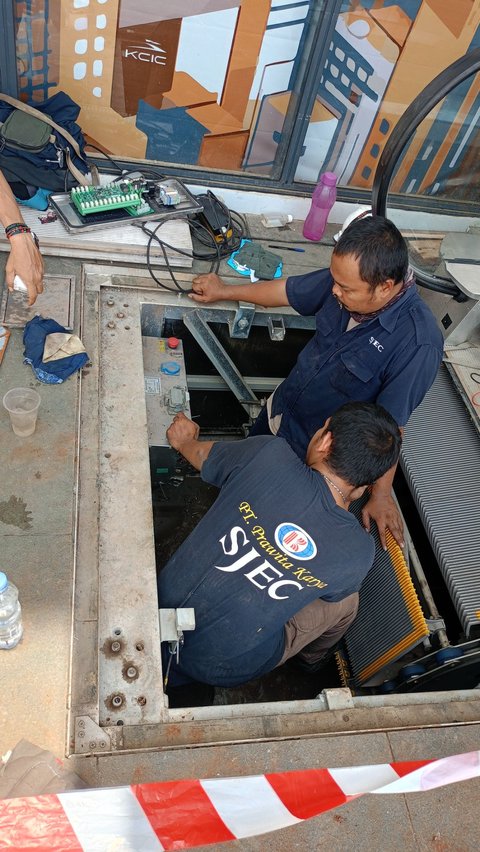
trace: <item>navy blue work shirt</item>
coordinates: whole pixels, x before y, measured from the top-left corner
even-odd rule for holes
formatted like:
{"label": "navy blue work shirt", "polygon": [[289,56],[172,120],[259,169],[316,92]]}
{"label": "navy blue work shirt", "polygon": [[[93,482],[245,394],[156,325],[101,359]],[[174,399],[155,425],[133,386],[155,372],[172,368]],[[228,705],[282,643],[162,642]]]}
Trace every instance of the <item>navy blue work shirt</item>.
{"label": "navy blue work shirt", "polygon": [[402,298],[373,318],[347,331],[350,315],[349,311],[342,307],[332,293],[333,279],[328,268],[303,275],[289,277],[285,283],[289,304],[301,315],[316,316],[316,333],[300,353],[292,371],[274,392],[271,411],[272,416],[282,415],[278,436],[285,438],[300,457],[304,458],[311,437],[338,407],[349,401],[369,401],[378,403],[391,413],[399,426],[404,426],[413,410],[417,407],[434,381],[443,354],[443,338],[432,313],[420,296],[415,285],[406,290]]}
{"label": "navy blue work shirt", "polygon": [[186,631],[178,665],[172,660],[172,672],[178,684],[179,675],[219,686],[234,686],[261,676],[275,667],[284,653],[285,643],[284,625],[299,611],[320,597],[327,601],[339,601],[358,590],[373,562],[375,549],[373,539],[352,514],[336,504],[322,475],[301,461],[287,443],[271,436],[254,436],[241,441],[214,443],[200,473],[203,480],[221,489],[214,504],[160,572],[158,586],[160,607],[194,607],[196,626],[194,631]]}

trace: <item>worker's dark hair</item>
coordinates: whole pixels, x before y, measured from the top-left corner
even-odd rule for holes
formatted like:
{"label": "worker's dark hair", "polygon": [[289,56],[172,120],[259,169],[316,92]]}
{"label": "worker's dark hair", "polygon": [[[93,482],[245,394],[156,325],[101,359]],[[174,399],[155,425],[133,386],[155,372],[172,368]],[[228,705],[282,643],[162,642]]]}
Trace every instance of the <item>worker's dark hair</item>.
{"label": "worker's dark hair", "polygon": [[372,290],[388,279],[392,279],[396,285],[405,279],[408,267],[408,249],[404,238],[393,222],[381,216],[369,216],[352,222],[341,235],[333,251],[336,256],[354,255],[358,262],[361,279],[369,284]]}
{"label": "worker's dark hair", "polygon": [[328,428],[332,435],[332,445],[327,460],[328,466],[338,475],[354,487],[358,487],[372,484],[390,469],[398,460],[402,440],[399,428],[393,417],[382,406],[369,402],[349,402],[340,407],[331,417]]}

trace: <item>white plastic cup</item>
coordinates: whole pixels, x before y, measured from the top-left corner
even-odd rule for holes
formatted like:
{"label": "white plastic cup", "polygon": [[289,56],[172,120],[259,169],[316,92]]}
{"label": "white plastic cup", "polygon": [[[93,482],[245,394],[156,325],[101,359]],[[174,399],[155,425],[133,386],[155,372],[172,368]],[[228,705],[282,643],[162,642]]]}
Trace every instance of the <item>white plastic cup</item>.
{"label": "white plastic cup", "polygon": [[15,434],[20,437],[27,437],[33,434],[35,430],[38,410],[41,400],[41,396],[35,390],[28,388],[12,388],[3,396],[3,405],[9,414],[12,428]]}

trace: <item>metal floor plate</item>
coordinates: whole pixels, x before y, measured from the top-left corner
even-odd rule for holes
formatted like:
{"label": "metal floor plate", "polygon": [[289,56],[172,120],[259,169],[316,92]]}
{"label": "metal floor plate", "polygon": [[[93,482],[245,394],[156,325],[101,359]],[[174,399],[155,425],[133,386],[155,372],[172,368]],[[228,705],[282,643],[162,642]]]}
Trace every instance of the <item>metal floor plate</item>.
{"label": "metal floor plate", "polygon": [[73,329],[74,314],[75,276],[44,275],[44,292],[37,299],[33,306],[28,307],[26,295],[18,291],[10,292],[5,286],[0,307],[0,322],[9,327],[24,327],[34,316],[39,314],[45,318],[55,319],[58,323],[69,329]]}

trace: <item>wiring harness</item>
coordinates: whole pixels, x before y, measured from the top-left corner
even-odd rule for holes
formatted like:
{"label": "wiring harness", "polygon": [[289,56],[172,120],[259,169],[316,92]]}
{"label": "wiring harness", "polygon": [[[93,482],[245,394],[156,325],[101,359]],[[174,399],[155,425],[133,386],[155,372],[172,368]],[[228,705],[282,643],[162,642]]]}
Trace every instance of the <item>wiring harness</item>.
{"label": "wiring harness", "polygon": [[[181,216],[175,213],[165,216],[163,220],[156,225],[153,231],[148,227],[148,222],[131,222],[135,226],[140,228],[148,237],[146,263],[150,275],[159,287],[170,292],[191,293],[193,290],[182,287],[176,278],[170,263],[167,252],[168,249],[192,259],[196,259],[210,263],[210,272],[218,273],[221,260],[239,248],[242,240],[251,238],[247,220],[240,214],[227,208],[225,204],[210,191],[202,195],[197,195],[196,198],[201,204],[204,197],[208,199],[210,211],[218,210],[218,229],[213,230],[210,217],[210,226],[200,221],[197,217]],[[205,249],[188,251],[174,246],[162,240],[159,232],[165,223],[173,219],[187,221],[191,231],[193,239]],[[158,278],[152,267],[152,248],[155,244],[160,246],[168,272],[174,285],[174,288],[168,286]]]}

